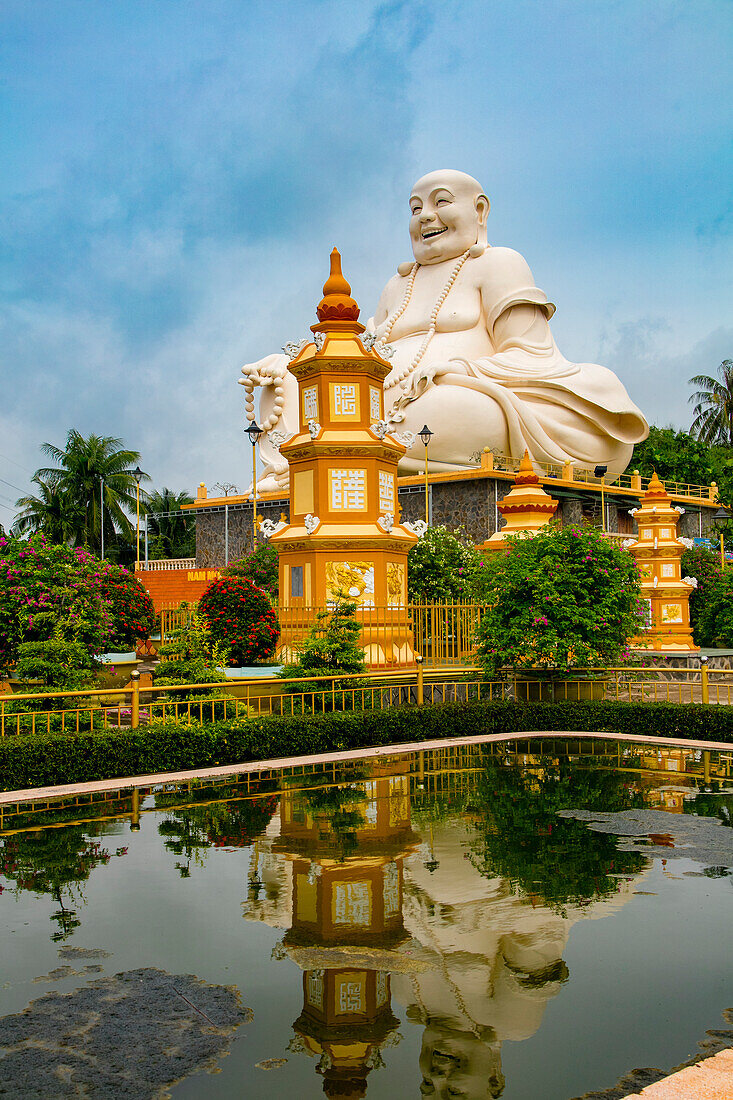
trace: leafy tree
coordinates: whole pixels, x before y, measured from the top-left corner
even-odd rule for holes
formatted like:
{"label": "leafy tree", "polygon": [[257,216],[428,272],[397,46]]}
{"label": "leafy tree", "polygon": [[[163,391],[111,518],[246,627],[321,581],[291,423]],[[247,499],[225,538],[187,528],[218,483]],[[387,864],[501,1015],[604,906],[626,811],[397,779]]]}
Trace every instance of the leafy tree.
{"label": "leafy tree", "polygon": [[59,544],[73,544],[74,534],[79,522],[79,511],[77,502],[70,498],[68,492],[50,483],[37,474],[30,480],[38,487],[37,495],[29,494],[16,501],[16,507],[22,508],[15,521],[15,528],[19,535],[26,535],[41,531],[53,542]]}
{"label": "leafy tree", "polygon": [[[59,924],[59,929],[50,936],[53,941],[64,941],[80,923],[75,906],[84,901],[81,887],[95,867],[108,864],[112,856],[111,852],[101,846],[100,842],[87,836],[88,827],[68,826],[63,828],[48,828],[16,833],[0,838],[0,871],[7,880],[15,881],[17,892],[29,891],[39,895],[47,894],[54,898],[60,909],[50,917]],[[115,856],[123,856],[128,852],[126,847],[116,849]]]}
{"label": "leafy tree", "polygon": [[100,581],[99,588],[102,598],[109,602],[114,634],[107,644],[125,649],[133,644],[137,638],[148,638],[156,625],[157,618],[152,599],[142,584],[133,573],[121,566],[110,562],[99,563]]}
{"label": "leafy tree", "polygon": [[180,558],[193,557],[195,553],[195,521],[192,514],[182,511],[182,505],[193,503],[193,498],[184,491],[176,493],[171,489],[165,487],[146,495],[145,506],[152,542],[149,547],[149,557],[154,560],[170,558]]}
{"label": "leafy tree", "polygon": [[631,555],[617,548],[594,529],[570,526],[563,529],[546,528],[533,537],[511,537],[506,551],[497,553],[497,561],[491,566],[487,607],[477,631],[478,659],[490,673],[508,665],[523,669],[566,670],[609,665],[625,656],[629,639],[641,629],[639,568]]}
{"label": "leafy tree", "polygon": [[84,549],[53,545],[40,533],[27,540],[0,538],[0,667],[8,667],[15,659],[20,643],[54,639],[79,642],[91,655],[104,652],[113,633],[112,607],[103,590],[102,579],[105,563],[98,562]]}
{"label": "leafy tree", "polygon": [[[297,660],[284,666],[278,674],[282,678],[312,677],[320,675],[331,677],[343,674],[352,675],[363,674],[366,670],[363,647],[360,642],[361,627],[356,618],[357,603],[341,597],[330,610],[319,613],[308,635],[298,649]],[[347,686],[345,680],[341,686]]]}
{"label": "leafy tree", "polygon": [[619,890],[619,876],[638,874],[644,863],[642,855],[619,850],[614,836],[589,829],[585,822],[557,816],[561,809],[617,811],[643,805],[642,797],[632,792],[624,775],[597,767],[583,769],[567,761],[541,757],[534,768],[507,767],[497,761],[488,762],[472,801],[475,810],[476,836],[469,853],[470,860],[482,874],[507,878],[523,895],[540,896],[545,903],[564,914],[567,904],[585,905]]}
{"label": "leafy tree", "polygon": [[153,669],[154,682],[165,684],[212,683],[222,680],[221,668],[228,660],[228,649],[213,638],[212,633],[203,617],[193,612],[188,622],[173,631],[169,641],[162,645],[159,652],[163,658]]}
{"label": "leafy tree", "polygon": [[234,665],[247,665],[269,661],[273,657],[279,634],[277,620],[268,595],[244,576],[221,576],[210,585],[199,601],[199,611],[207,625],[213,639],[228,649],[230,663]]}
{"label": "leafy tree", "polygon": [[710,446],[684,431],[677,431],[669,426],[661,428],[651,425],[648,438],[636,444],[627,471],[638,470],[642,476],[651,477],[655,471],[660,479],[695,484],[709,484],[715,477],[713,457]]}
{"label": "leafy tree", "polygon": [[690,384],[700,388],[690,396],[689,401],[694,404],[691,434],[702,442],[723,444],[727,446],[733,446],[733,360],[725,359],[717,370],[717,377],[706,375],[697,375],[690,379]]}
{"label": "leafy tree", "polygon": [[268,541],[258,543],[256,549],[247,556],[232,563],[222,571],[222,575],[229,576],[242,576],[248,578],[253,584],[267,592],[276,602],[279,591],[278,566],[278,556],[276,548]]}
{"label": "leafy tree", "polygon": [[[134,471],[140,460],[139,452],[125,448],[121,439],[91,434],[86,438],[75,429],[69,429],[64,449],[47,442],[41,448],[58,465],[37,470],[34,479],[37,485],[42,482],[52,491],[59,494],[64,507],[67,536],[63,540],[101,552],[100,494],[103,482],[103,518],[106,544],[111,545],[117,531],[131,539],[134,529],[127,512],[135,513],[137,486]],[[17,504],[33,512],[35,506],[26,503],[27,498],[22,498]],[[141,481],[149,480],[148,474],[142,474]],[[45,534],[51,537],[52,533],[43,528]]]}
{"label": "leafy tree", "polygon": [[453,601],[470,597],[470,580],[480,561],[480,554],[461,529],[451,532],[444,525],[428,528],[408,553],[408,597],[411,602],[422,602]]}
{"label": "leafy tree", "polygon": [[681,569],[682,575],[696,578],[698,582],[697,588],[691,592],[689,600],[690,619],[696,644],[709,645],[713,644],[712,640],[703,637],[700,631],[700,621],[703,610],[710,600],[717,581],[721,574],[720,559],[718,553],[700,545],[684,550],[681,560]]}
{"label": "leafy tree", "polygon": [[733,570],[720,571],[713,584],[708,584],[699,614],[696,641],[699,636],[699,644],[733,649]]}

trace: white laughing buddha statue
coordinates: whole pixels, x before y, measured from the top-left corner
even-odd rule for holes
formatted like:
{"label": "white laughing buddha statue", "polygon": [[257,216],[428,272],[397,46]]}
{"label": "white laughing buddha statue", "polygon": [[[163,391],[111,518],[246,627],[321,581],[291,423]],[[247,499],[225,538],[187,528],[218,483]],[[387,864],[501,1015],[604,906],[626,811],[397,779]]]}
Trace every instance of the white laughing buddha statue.
{"label": "white laughing buddha statue", "polygon": [[[490,203],[478,182],[462,172],[444,169],[422,177],[412,188],[410,230],[414,262],[402,264],[383,290],[375,315],[367,323],[367,332],[376,336],[375,350],[391,352],[392,370],[385,382],[385,411],[392,432],[417,434],[425,423],[434,433],[430,448],[430,469],[436,472],[474,467],[483,448],[520,460],[526,448],[536,463],[573,463],[581,469],[607,465],[609,480],[626,469],[635,443],[647,437],[649,426],[617,377],[602,365],[569,363],[556,346],[548,323],[556,308],[537,286],[526,260],[513,249],[487,245],[486,227]],[[298,388],[285,355],[272,355],[243,367],[240,381],[247,389],[247,414],[254,417],[254,387],[261,385],[260,418],[267,435],[262,437],[261,454],[266,466],[259,491],[287,491],[288,469],[277,447],[298,429]],[[422,448],[418,439],[400,463],[400,473],[413,473],[423,469]]]}

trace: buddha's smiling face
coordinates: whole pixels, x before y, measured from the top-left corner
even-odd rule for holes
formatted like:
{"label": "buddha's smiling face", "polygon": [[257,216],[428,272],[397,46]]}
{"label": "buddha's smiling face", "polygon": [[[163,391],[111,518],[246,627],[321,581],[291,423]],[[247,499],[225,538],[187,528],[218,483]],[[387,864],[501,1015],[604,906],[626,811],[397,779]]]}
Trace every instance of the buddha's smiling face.
{"label": "buddha's smiling face", "polygon": [[422,265],[434,264],[458,257],[478,241],[486,222],[489,204],[478,183],[470,177],[458,172],[445,171],[433,173],[420,179],[413,188],[410,200],[411,217],[410,233],[415,260]]}

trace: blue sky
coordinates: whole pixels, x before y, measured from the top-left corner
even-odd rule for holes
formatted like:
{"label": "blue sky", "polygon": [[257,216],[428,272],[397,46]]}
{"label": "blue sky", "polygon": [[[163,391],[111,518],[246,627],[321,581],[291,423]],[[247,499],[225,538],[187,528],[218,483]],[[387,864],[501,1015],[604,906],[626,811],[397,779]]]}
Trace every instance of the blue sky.
{"label": "blue sky", "polygon": [[489,241],[519,249],[558,308],[552,331],[568,359],[601,362],[617,372],[651,422],[689,426],[687,378],[733,355],[731,304],[731,104],[729,69],[733,8],[727,0],[512,0],[253,2],[226,0],[3,0],[0,20],[0,523],[12,519],[12,503],[42,460],[40,442],[62,442],[69,427],[120,437],[139,450],[156,486],[193,489],[199,481],[247,484],[250,454],[243,435],[243,390],[235,384],[241,366],[308,332],[334,243],[366,318],[398,262],[410,258],[407,197],[414,178],[437,167],[456,167],[479,177],[491,199]]}

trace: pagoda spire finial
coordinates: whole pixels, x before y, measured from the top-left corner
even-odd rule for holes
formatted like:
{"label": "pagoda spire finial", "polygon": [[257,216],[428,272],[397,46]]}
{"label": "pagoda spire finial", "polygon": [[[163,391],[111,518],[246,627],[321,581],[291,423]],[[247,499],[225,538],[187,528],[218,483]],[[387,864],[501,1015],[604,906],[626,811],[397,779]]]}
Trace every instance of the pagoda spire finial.
{"label": "pagoda spire finial", "polygon": [[341,256],[335,246],[330,255],[330,274],[323,287],[324,296],[317,308],[317,315],[320,322],[329,321],[358,321],[360,310],[359,306],[351,296],[351,289],[350,285],[343,275],[341,268]]}

